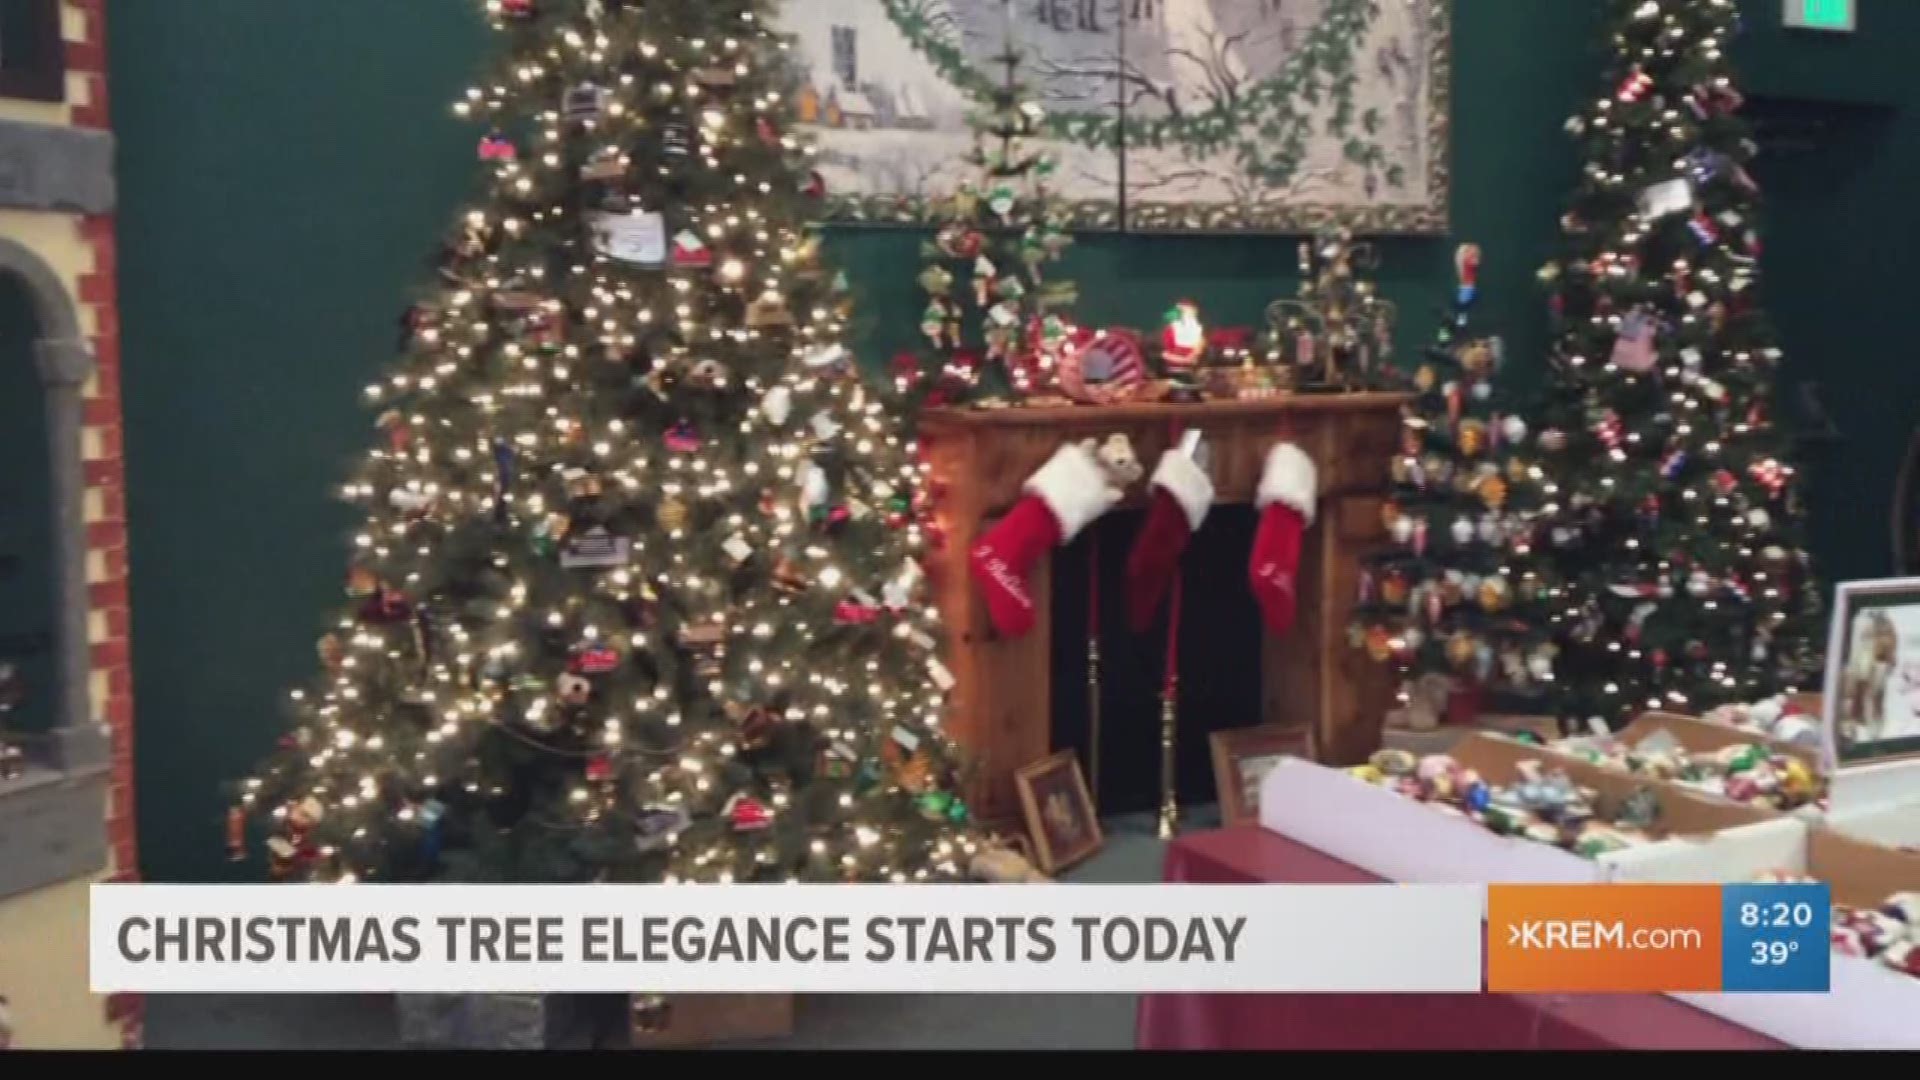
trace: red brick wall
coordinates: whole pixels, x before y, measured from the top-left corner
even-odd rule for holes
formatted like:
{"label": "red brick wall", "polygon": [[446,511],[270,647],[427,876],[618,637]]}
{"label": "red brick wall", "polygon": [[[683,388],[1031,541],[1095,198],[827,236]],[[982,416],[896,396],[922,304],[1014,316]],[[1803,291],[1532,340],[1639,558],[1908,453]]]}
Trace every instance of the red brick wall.
{"label": "red brick wall", "polygon": [[[84,466],[89,503],[99,508],[87,527],[90,623],[105,628],[92,644],[91,668],[94,693],[110,728],[112,769],[107,824],[115,880],[136,880],[138,873],[134,812],[133,759],[134,718],[130,654],[126,527],[115,221],[111,214],[82,217],[78,228],[94,255],[93,270],[76,284],[83,325],[90,325],[97,372],[84,403],[89,452]],[[75,126],[111,130],[106,59],[105,0],[67,0],[67,8],[80,14],[83,25],[77,38],[70,36],[65,49]],[[144,1007],[139,995],[110,996],[106,1004],[108,1021],[120,1024],[124,1046],[137,1049],[143,1039]]]}

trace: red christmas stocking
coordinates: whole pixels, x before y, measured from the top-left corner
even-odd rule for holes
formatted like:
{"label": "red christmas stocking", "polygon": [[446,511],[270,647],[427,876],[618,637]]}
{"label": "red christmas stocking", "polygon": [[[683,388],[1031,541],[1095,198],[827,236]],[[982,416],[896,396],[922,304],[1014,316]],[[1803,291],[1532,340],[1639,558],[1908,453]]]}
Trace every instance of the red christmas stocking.
{"label": "red christmas stocking", "polygon": [[1269,451],[1255,501],[1261,516],[1249,568],[1250,584],[1270,631],[1281,636],[1291,631],[1297,613],[1296,580],[1304,532],[1315,519],[1317,476],[1313,463],[1295,444],[1281,443]]}
{"label": "red christmas stocking", "polygon": [[992,623],[1001,637],[1020,637],[1032,629],[1035,619],[1028,578],[1035,563],[1054,547],[1071,541],[1083,528],[1116,505],[1122,495],[1091,450],[1077,443],[1065,446],[1023,486],[1024,495],[1011,512],[976,543],[969,556],[971,572],[984,593]]}
{"label": "red christmas stocking", "polygon": [[1149,628],[1178,570],[1179,561],[1191,537],[1202,526],[1214,497],[1214,487],[1207,473],[1185,453],[1176,448],[1165,452],[1152,478],[1151,502],[1145,527],[1137,539],[1129,559],[1126,581],[1128,625],[1137,633]]}

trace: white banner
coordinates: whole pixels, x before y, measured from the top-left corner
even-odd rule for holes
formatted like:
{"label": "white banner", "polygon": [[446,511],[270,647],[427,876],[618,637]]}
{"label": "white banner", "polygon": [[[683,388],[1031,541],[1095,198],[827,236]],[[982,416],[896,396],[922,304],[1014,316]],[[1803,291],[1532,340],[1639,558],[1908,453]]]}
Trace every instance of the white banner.
{"label": "white banner", "polygon": [[556,992],[1477,992],[1482,984],[1482,885],[1158,885],[270,886],[98,885],[91,889],[90,975],[97,993]]}

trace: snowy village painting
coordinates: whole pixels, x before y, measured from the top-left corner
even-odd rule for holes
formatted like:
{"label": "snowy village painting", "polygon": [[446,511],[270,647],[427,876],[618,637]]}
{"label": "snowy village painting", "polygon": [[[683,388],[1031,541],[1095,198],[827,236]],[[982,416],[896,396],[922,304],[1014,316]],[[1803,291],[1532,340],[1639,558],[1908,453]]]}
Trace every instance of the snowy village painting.
{"label": "snowy village painting", "polygon": [[819,148],[818,165],[839,221],[910,224],[975,172],[964,159],[974,143],[966,121],[979,94],[1003,83],[1009,39],[1025,58],[1021,78],[1049,113],[1047,149],[1058,164],[1051,190],[1071,204],[1077,228],[1164,232],[1305,231],[1333,222],[1369,233],[1439,233],[1446,229],[1451,0],[785,0],[781,23],[794,40],[801,80],[799,115]]}

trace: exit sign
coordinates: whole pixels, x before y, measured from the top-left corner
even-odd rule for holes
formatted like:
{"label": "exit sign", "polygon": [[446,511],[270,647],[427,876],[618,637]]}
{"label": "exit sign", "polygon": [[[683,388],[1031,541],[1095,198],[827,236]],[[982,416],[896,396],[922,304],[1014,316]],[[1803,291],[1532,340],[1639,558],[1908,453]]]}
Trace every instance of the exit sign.
{"label": "exit sign", "polygon": [[1835,32],[1853,32],[1856,28],[1857,0],[1784,0],[1785,6],[1784,22],[1786,27]]}

